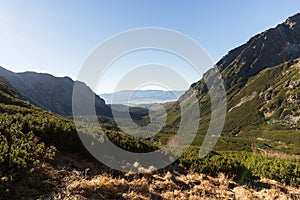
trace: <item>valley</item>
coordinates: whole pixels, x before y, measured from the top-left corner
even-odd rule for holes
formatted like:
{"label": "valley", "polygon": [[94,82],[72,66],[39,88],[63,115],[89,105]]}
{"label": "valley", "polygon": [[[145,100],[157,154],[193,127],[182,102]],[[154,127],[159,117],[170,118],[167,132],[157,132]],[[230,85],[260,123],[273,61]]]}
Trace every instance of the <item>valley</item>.
{"label": "valley", "polygon": [[[193,84],[187,92],[175,91],[162,95],[163,91],[150,92],[149,96],[142,96],[142,103],[138,105],[135,101],[123,106],[123,100],[113,104],[108,103],[82,82],[74,81],[68,77],[56,77],[49,74],[32,72],[16,73],[0,67],[0,199],[221,199],[278,199],[299,199],[300,189],[300,29],[300,13],[290,17],[284,22],[251,38],[248,42],[232,50],[219,61],[214,68],[205,73],[201,79]],[[110,156],[111,162],[121,163],[126,172],[117,171],[100,162],[90,154],[89,148],[83,144],[82,137],[86,139],[92,148],[102,144],[112,143],[119,148],[136,154],[156,152],[171,159],[177,156],[182,148],[187,148],[183,155],[162,169],[157,169],[149,163],[146,167],[136,156],[131,158],[131,164],[120,155]],[[226,93],[226,115],[221,134],[212,150],[203,158],[199,158],[199,153],[205,140],[212,114],[219,110],[212,110],[212,105],[210,91],[218,92],[220,88],[212,87],[206,81],[216,82],[223,79]],[[197,134],[188,147],[184,143],[192,137],[188,128],[178,140],[173,140],[180,129],[180,125],[183,113],[180,103],[189,99],[194,93],[198,101],[190,103],[186,106],[199,105],[201,112]],[[82,97],[91,96],[95,99],[95,107],[96,121],[92,112],[74,116],[72,108],[72,95],[74,84],[80,84]],[[213,70],[220,70],[221,77],[215,77]],[[128,99],[127,95],[121,94],[120,98]],[[107,156],[105,152],[99,152],[99,156]],[[117,123],[118,118],[123,119],[122,124]],[[135,129],[136,124],[144,129]],[[168,144],[171,148],[163,149]],[[128,109],[130,116],[125,115]],[[160,122],[164,122],[161,129]],[[140,100],[137,95],[135,100]],[[165,158],[157,157],[157,160]]]}

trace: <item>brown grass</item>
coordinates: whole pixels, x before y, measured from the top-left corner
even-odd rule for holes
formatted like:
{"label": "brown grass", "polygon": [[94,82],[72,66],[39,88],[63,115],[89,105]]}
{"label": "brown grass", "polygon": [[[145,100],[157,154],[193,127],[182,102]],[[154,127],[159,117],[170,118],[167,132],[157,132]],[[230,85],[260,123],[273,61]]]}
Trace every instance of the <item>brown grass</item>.
{"label": "brown grass", "polygon": [[84,161],[79,161],[69,156],[60,156],[56,163],[46,163],[41,166],[39,170],[15,186],[15,194],[10,198],[23,199],[72,199],[76,200],[97,199],[131,199],[135,200],[158,199],[189,199],[193,200],[204,199],[300,199],[300,188],[289,187],[268,179],[261,179],[258,185],[254,186],[240,185],[222,174],[217,177],[213,177],[202,174],[191,172],[186,173],[175,171],[170,168],[152,174],[118,173],[104,169],[96,165],[89,163],[88,166],[91,169],[89,173],[85,174]]}
{"label": "brown grass", "polygon": [[258,149],[260,154],[268,157],[272,157],[280,159],[300,159],[300,155],[294,155],[281,152],[273,151],[267,151],[263,149],[257,148]]}

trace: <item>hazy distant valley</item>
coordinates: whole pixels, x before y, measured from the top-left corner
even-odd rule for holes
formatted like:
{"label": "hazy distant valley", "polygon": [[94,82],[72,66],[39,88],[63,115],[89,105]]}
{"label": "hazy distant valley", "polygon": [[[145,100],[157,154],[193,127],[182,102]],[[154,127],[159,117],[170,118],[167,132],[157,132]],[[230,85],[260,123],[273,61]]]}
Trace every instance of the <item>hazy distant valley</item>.
{"label": "hazy distant valley", "polygon": [[165,103],[171,101],[177,101],[179,98],[185,91],[173,91],[153,90],[129,90],[125,91],[121,91],[113,93],[108,93],[100,94],[99,96],[105,100],[106,104],[119,104],[131,106],[146,104]]}

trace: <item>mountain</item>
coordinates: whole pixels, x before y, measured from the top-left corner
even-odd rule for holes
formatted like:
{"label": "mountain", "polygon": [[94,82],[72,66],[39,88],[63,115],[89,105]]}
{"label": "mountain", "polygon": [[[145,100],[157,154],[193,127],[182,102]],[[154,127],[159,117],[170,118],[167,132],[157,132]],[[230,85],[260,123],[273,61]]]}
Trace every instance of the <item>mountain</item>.
{"label": "mountain", "polygon": [[13,187],[15,183],[23,178],[39,166],[39,163],[49,159],[53,159],[57,147],[60,151],[73,152],[86,152],[78,136],[73,122],[66,118],[44,110],[38,107],[34,106],[28,102],[21,99],[18,94],[5,78],[1,77],[0,82],[0,178],[0,199],[10,199],[6,195],[10,187]]}
{"label": "mountain", "polygon": [[[223,130],[223,140],[219,140],[216,148],[226,148],[231,150],[244,149],[251,151],[251,144],[258,138],[263,138],[264,142],[269,141],[275,148],[286,151],[290,150],[297,153],[300,149],[300,143],[296,140],[300,140],[300,99],[300,14],[296,14],[277,26],[257,35],[253,37],[246,43],[231,51],[218,62],[214,68],[205,73],[202,79],[191,86],[190,90],[195,92],[199,100],[201,112],[201,117],[198,136],[195,141],[195,144],[200,145],[208,128],[211,114],[209,89],[204,80],[211,82],[218,81],[220,77],[216,76],[214,72],[216,68],[219,70],[225,85],[227,104],[227,111],[225,123]],[[168,127],[177,127],[180,120],[179,104],[175,104],[168,112]],[[279,147],[280,143],[274,143],[279,141],[286,145],[286,149]],[[180,98],[188,98],[188,92]],[[288,143],[295,146],[289,147]],[[217,88],[211,88],[213,91]],[[234,139],[230,136],[236,136]]]}
{"label": "mountain", "polygon": [[72,114],[72,95],[74,83],[79,83],[84,93],[88,95],[92,93],[95,97],[95,105],[97,114],[105,116],[111,116],[111,111],[109,107],[105,105],[105,101],[93,93],[93,91],[83,83],[79,82],[74,82],[71,78],[67,77],[55,77],[49,74],[30,72],[19,73],[15,73],[0,67],[0,76],[5,78],[11,86],[15,88],[18,93],[25,99],[29,101],[33,104],[40,107],[55,113],[62,115],[71,116]]}
{"label": "mountain", "polygon": [[218,68],[222,73],[225,80],[225,87],[228,89],[236,84],[244,85],[251,76],[255,75],[263,69],[272,67],[282,63],[299,57],[300,53],[300,14],[296,14],[274,28],[268,30],[251,38],[247,43],[236,48],[231,51],[216,64]]}
{"label": "mountain", "polygon": [[[8,129],[11,133],[15,133],[16,130],[20,131],[25,134],[30,134],[31,131],[44,142],[48,145],[54,145],[61,150],[74,151],[80,152],[83,149],[75,128],[73,121],[67,118],[53,113],[31,104],[30,102],[26,101],[20,97],[18,93],[9,83],[5,78],[1,77],[0,80],[0,135],[5,134],[6,130],[3,131],[3,128]],[[16,134],[20,134],[17,131]]]}
{"label": "mountain", "polygon": [[[244,86],[250,77],[255,75],[263,69],[273,67],[284,62],[298,58],[300,54],[300,13],[288,18],[284,23],[278,25],[274,28],[272,28],[253,37],[246,43],[232,50],[217,63],[216,66],[221,73],[225,82],[225,87],[228,91],[231,88],[235,87],[239,88]],[[204,92],[206,92],[205,86],[203,79],[198,82],[193,84],[192,87]],[[210,69],[204,76],[208,77],[211,71]]]}
{"label": "mountain", "polygon": [[100,96],[104,99],[107,104],[115,104],[132,105],[149,104],[160,103],[164,103],[170,101],[175,101],[185,92],[183,91],[174,91],[152,90],[123,90],[125,91],[121,91],[113,93],[108,93],[100,94]]}

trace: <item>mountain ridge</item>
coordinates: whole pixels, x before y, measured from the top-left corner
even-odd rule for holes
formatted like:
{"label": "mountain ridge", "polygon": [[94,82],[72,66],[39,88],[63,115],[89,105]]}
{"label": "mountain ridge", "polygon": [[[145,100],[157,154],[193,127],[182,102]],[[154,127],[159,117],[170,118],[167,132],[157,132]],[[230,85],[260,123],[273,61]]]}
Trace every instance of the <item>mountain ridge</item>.
{"label": "mountain ridge", "polygon": [[61,115],[72,116],[72,99],[73,87],[75,83],[81,84],[82,91],[87,92],[82,94],[90,94],[95,95],[95,99],[96,109],[97,114],[107,116],[111,116],[111,110],[99,96],[93,93],[93,92],[85,83],[77,81],[73,81],[70,77],[56,77],[50,74],[44,73],[29,72],[15,73],[4,68],[0,66],[0,76],[3,76],[16,90],[25,99],[31,102],[32,104]]}
{"label": "mountain ridge", "polygon": [[[298,13],[286,19],[283,23],[279,24],[275,27],[262,32],[252,37],[245,43],[231,50],[217,62],[214,68],[208,70],[203,76],[209,79],[211,73],[216,67],[222,75],[224,81],[225,89],[228,90],[233,87],[243,87],[248,80],[248,78],[255,75],[263,69],[273,67],[287,61],[300,57],[300,13]],[[205,84],[199,83],[204,81],[203,77],[201,80],[192,84],[192,88],[196,87],[202,93],[206,93],[208,91]]]}
{"label": "mountain ridge", "polygon": [[[217,63],[214,68],[208,70],[198,82],[192,84],[190,90],[181,97],[181,100],[188,98],[189,92],[195,92],[198,99],[201,112],[201,118],[197,137],[194,141],[194,145],[201,145],[207,132],[211,114],[210,90],[218,92],[218,88],[211,87],[207,86],[206,81],[213,82],[223,80],[225,86],[227,106],[226,118],[222,132],[223,139],[219,139],[216,150],[224,149],[228,150],[243,149],[251,152],[251,143],[257,139],[266,137],[266,141],[274,141],[272,143],[278,151],[289,151],[288,148],[295,149],[291,152],[296,153],[299,149],[299,143],[295,140],[291,140],[291,138],[299,138],[300,122],[300,92],[299,88],[300,80],[299,62],[300,54],[300,14],[296,14],[274,28],[268,30],[254,36],[246,43],[232,50]],[[173,127],[178,127],[180,120],[180,105],[177,103],[168,110],[169,119],[167,125],[166,134],[169,128],[171,132],[177,131]],[[275,140],[279,141],[294,145],[294,147],[288,147],[284,149],[277,144]],[[292,52],[286,49],[291,43],[297,46]],[[275,39],[278,35],[282,36],[283,40]],[[220,77],[215,73],[216,69],[220,72]]]}
{"label": "mountain ridge", "polygon": [[[285,22],[252,37],[249,41],[242,45],[232,50],[219,61],[216,64],[217,68],[222,72],[225,70],[229,70],[228,75],[232,78],[224,82],[227,89],[232,85],[232,79],[241,77],[243,84],[247,81],[249,76],[253,76],[263,69],[274,66],[287,61],[292,60],[299,57],[300,53],[300,37],[296,37],[300,35],[300,12],[288,18]],[[294,48],[290,47],[294,45]]]}

